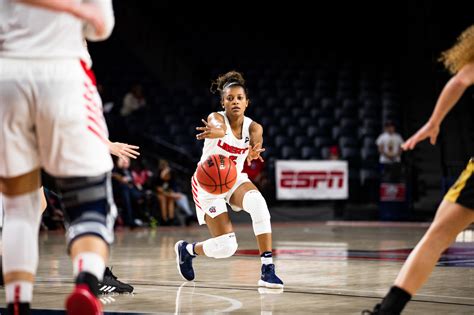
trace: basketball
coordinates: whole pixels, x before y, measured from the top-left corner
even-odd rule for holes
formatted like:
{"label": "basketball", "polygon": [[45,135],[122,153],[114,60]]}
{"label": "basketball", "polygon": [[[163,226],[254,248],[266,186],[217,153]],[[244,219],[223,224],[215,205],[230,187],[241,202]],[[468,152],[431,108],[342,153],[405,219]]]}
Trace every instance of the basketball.
{"label": "basketball", "polygon": [[235,164],[226,156],[218,154],[207,156],[207,159],[199,164],[196,173],[196,179],[202,188],[209,193],[218,195],[229,191],[235,183],[237,178],[237,172]]}

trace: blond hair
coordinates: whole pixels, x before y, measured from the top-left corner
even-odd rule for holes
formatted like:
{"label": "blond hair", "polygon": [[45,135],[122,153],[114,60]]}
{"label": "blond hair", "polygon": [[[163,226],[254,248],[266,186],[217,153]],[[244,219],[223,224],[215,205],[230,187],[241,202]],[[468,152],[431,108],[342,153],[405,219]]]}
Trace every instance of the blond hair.
{"label": "blond hair", "polygon": [[443,52],[438,60],[441,61],[451,74],[455,74],[466,64],[474,61],[474,25],[472,25],[466,29],[461,34],[457,39],[456,43],[449,49]]}

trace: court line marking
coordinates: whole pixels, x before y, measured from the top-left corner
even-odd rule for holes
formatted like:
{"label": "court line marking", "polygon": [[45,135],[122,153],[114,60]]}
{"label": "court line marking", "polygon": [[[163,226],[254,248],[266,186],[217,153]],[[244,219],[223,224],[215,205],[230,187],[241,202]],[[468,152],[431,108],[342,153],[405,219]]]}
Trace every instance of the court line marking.
{"label": "court line marking", "polygon": [[[474,298],[437,295],[430,295],[422,294],[424,295],[418,296],[410,301],[413,301],[423,303],[430,303],[446,305],[474,306]],[[346,297],[377,299],[382,299],[384,296],[362,295],[358,295],[354,293],[349,293],[351,291],[344,289],[336,289],[333,291],[350,291],[347,293],[327,292],[315,292],[301,291],[285,287],[283,293],[311,295],[339,296]],[[257,287],[228,286],[230,287],[200,285],[198,282],[194,282],[194,287],[197,288],[209,289],[228,290],[250,291],[254,291],[258,289]],[[438,301],[424,300],[419,298],[424,296],[426,297],[441,298],[456,299],[473,300],[473,304],[457,302]],[[172,284],[162,284],[149,282],[133,281],[129,281],[136,285],[179,288],[180,285]],[[36,283],[51,283],[56,281],[44,280],[37,279]],[[61,283],[73,283],[73,281],[69,281],[61,281]],[[362,291],[365,292],[373,292],[371,291]]]}

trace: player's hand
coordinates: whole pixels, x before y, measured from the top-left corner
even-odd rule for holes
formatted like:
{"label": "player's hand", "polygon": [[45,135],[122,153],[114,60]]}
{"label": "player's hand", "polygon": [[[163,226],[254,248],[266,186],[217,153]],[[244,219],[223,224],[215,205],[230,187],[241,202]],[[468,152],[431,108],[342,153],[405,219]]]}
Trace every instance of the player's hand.
{"label": "player's hand", "polygon": [[135,159],[141,154],[137,151],[136,150],[140,148],[139,147],[134,145],[130,145],[125,143],[115,142],[111,142],[110,141],[109,146],[110,153],[117,156],[121,159],[125,159],[125,157],[129,157],[130,158]]}
{"label": "player's hand", "polygon": [[71,12],[73,15],[82,20],[86,23],[90,24],[95,30],[97,36],[100,37],[106,32],[104,18],[102,13],[96,5],[88,3],[81,3],[75,6],[74,6]]}
{"label": "player's hand", "polygon": [[199,140],[201,140],[207,138],[222,138],[225,134],[224,130],[223,129],[219,127],[215,127],[209,124],[206,120],[202,119],[202,121],[205,126],[203,127],[196,127],[196,131],[197,130],[203,131],[195,136]]}
{"label": "player's hand", "polygon": [[402,145],[402,149],[405,150],[410,150],[414,149],[417,144],[422,141],[428,138],[430,138],[430,143],[433,145],[437,144],[436,143],[437,137],[439,133],[439,125],[433,123],[429,121],[417,131],[417,132],[406,141]]}
{"label": "player's hand", "polygon": [[260,154],[265,151],[265,148],[262,148],[262,144],[260,143],[258,143],[253,146],[249,146],[249,152],[246,159],[247,161],[247,165],[249,166],[251,165],[251,161],[255,159],[259,159],[262,162],[264,162],[264,160],[261,156]]}

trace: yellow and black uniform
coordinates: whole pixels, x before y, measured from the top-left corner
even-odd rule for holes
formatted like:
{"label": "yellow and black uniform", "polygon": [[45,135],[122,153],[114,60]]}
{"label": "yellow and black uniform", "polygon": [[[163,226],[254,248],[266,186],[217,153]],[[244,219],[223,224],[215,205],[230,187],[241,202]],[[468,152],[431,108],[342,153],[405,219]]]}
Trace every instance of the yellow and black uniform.
{"label": "yellow and black uniform", "polygon": [[468,163],[466,167],[461,174],[457,180],[445,195],[444,199],[454,203],[460,204],[460,205],[468,208],[474,210],[474,176],[472,176],[474,172],[474,158],[471,158]]}

